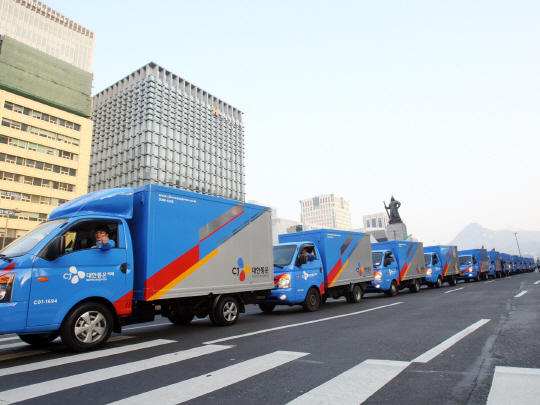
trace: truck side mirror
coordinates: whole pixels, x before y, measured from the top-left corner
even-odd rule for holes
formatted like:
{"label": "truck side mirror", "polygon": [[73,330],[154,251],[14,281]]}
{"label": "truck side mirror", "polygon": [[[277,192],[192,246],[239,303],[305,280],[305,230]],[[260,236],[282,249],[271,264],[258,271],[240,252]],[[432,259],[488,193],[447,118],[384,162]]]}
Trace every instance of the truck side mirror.
{"label": "truck side mirror", "polygon": [[307,256],[303,254],[298,254],[295,265],[297,267],[302,267],[300,266],[307,263]]}
{"label": "truck side mirror", "polygon": [[65,236],[57,236],[47,245],[44,252],[40,253],[39,257],[41,257],[49,261],[52,261],[64,254],[64,246]]}

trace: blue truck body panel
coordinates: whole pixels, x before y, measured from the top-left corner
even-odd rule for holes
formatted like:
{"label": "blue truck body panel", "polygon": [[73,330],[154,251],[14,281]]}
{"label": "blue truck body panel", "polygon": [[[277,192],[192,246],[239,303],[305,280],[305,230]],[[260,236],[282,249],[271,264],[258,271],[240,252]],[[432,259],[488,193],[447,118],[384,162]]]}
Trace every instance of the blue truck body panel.
{"label": "blue truck body panel", "polygon": [[458,250],[456,246],[437,245],[439,246],[434,246],[424,247],[424,251],[426,271],[426,283],[436,283],[439,276],[443,281],[447,281],[452,277],[456,277],[460,274]]}
{"label": "blue truck body panel", "polygon": [[487,276],[489,269],[489,261],[486,249],[472,249],[468,250],[459,251],[460,263],[460,271],[461,273],[459,279],[468,280],[466,279],[479,280],[481,276]]}
{"label": "blue truck body panel", "polygon": [[497,277],[497,274],[501,274],[503,270],[502,267],[500,257],[500,253],[495,251],[490,251],[488,252],[489,264],[489,276],[492,277]]}

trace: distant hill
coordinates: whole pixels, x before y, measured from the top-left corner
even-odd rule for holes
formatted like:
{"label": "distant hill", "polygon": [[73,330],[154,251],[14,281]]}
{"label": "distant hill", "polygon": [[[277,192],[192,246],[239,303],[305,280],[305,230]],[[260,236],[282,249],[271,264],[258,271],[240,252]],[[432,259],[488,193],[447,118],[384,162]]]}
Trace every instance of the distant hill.
{"label": "distant hill", "polygon": [[[449,244],[457,246],[459,250],[463,250],[483,247],[488,250],[495,248],[496,251],[511,254],[519,254],[515,236],[512,231],[508,230],[495,231],[484,228],[477,223],[472,223],[465,227]],[[531,255],[535,257],[540,256],[540,231],[518,231],[517,238],[518,236],[520,250],[522,255]]]}

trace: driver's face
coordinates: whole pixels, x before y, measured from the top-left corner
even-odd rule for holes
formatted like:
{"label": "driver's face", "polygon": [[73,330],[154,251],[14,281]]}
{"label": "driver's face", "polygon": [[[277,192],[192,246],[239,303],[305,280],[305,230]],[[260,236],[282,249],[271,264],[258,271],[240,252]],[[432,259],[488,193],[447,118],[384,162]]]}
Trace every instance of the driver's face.
{"label": "driver's face", "polygon": [[96,241],[101,241],[104,236],[107,236],[107,233],[103,231],[96,231],[95,233],[95,237]]}

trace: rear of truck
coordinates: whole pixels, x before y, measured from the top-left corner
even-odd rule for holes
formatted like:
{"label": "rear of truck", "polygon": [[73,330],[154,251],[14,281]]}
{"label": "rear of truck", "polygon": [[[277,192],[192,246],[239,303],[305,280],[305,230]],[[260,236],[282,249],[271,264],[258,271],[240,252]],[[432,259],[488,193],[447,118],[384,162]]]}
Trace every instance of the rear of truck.
{"label": "rear of truck", "polygon": [[133,219],[128,221],[132,236],[134,249],[135,275],[133,297],[135,301],[131,322],[152,321],[155,314],[160,314],[176,324],[187,324],[195,317],[202,318],[209,316],[212,323],[222,326],[235,324],[238,314],[245,311],[245,305],[256,303],[256,295],[273,288],[273,274],[270,212],[268,208],[232,200],[154,185],[147,185],[134,190],[134,208]]}
{"label": "rear of truck", "polygon": [[411,292],[416,292],[420,290],[421,283],[425,281],[426,273],[426,268],[422,242],[395,241],[372,244],[374,275],[374,282],[367,285],[367,292],[383,292],[391,296],[395,296],[401,288],[409,288]]}
{"label": "rear of truck", "polygon": [[348,232],[333,230],[322,229],[289,234],[279,235],[280,244],[274,246],[275,286],[270,295],[259,297],[258,303],[262,310],[268,312],[273,310],[276,305],[302,305],[305,311],[313,311],[328,298],[337,298],[345,296],[348,302],[359,302],[362,296],[367,282],[373,280],[373,269],[371,259],[371,250],[369,235],[355,232]]}

